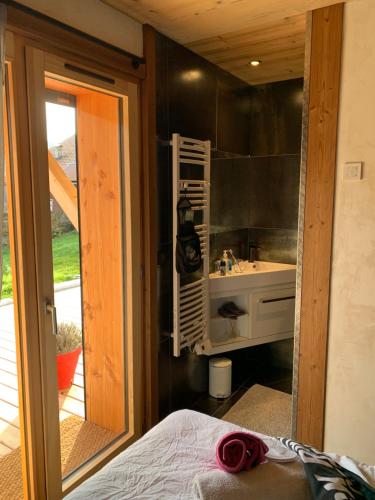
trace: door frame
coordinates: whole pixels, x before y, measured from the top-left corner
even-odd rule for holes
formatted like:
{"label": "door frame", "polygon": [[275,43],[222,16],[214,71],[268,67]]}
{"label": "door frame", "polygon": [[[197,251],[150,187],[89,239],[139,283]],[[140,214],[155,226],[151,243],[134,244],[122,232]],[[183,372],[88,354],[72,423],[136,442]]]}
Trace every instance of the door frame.
{"label": "door frame", "polygon": [[[48,157],[45,110],[45,77],[55,77],[73,84],[84,85],[91,89],[105,92],[113,96],[126,98],[127,105],[123,102],[122,122],[129,125],[120,128],[124,147],[122,152],[123,204],[122,218],[125,230],[123,247],[124,285],[122,302],[124,309],[124,350],[125,360],[124,387],[127,401],[124,409],[127,421],[125,435],[119,438],[105,450],[63,480],[63,492],[65,493],[92,473],[92,463],[102,464],[108,455],[113,456],[117,450],[140,436],[142,425],[142,413],[139,405],[141,396],[140,385],[141,376],[140,333],[142,312],[138,305],[142,303],[139,282],[141,263],[141,256],[139,226],[133,221],[140,221],[139,165],[138,150],[139,129],[138,122],[139,109],[138,86],[134,83],[117,78],[111,83],[104,83],[93,76],[84,74],[92,68],[80,65],[82,73],[68,68],[71,63],[70,59],[57,57],[39,49],[25,46],[29,111],[29,122],[33,184],[35,241],[36,248],[39,318],[39,326],[44,414],[44,435],[49,437],[45,442],[46,472],[48,497],[55,496],[61,486],[60,470],[55,466],[60,463],[59,418],[55,361],[55,339],[53,334],[52,315],[46,311],[46,303],[54,305],[54,295],[52,275],[51,228],[49,204]],[[110,75],[100,72],[101,77],[110,79]]]}
{"label": "door frame", "polygon": [[329,329],[329,310],[335,186],[338,117],[339,109],[344,2],[309,12],[307,17],[304,106],[302,148],[299,235],[298,249],[294,371],[293,382],[293,434],[296,439],[322,450],[324,445],[325,396],[327,369],[327,356]]}
{"label": "door frame", "polygon": [[[339,101],[342,34],[344,3],[308,12],[307,17],[304,102],[302,151],[297,281],[295,342],[293,384],[293,436],[322,450],[324,434],[325,388],[327,368],[328,321],[331,266],[335,172],[336,168],[337,122]],[[144,85],[144,107],[151,117],[144,131],[144,156],[148,161],[144,173],[150,189],[144,193],[147,197],[148,217],[145,228],[150,231],[151,237],[146,257],[149,261],[150,276],[146,276],[150,299],[149,318],[157,318],[157,242],[156,225],[157,201],[155,196],[157,172],[156,115],[157,55],[157,32],[152,26],[144,25],[144,50],[147,70]],[[155,321],[146,329],[147,359],[149,374],[158,372],[158,327]],[[148,409],[152,418],[147,422],[149,427],[158,421],[157,404],[159,391],[157,376],[146,379],[153,397]]]}
{"label": "door frame", "polygon": [[[47,53],[56,58],[61,58],[73,64],[88,68],[96,74],[110,76],[113,80],[130,82],[132,89],[132,117],[136,116],[137,141],[132,143],[134,154],[132,159],[138,167],[126,181],[127,205],[130,199],[133,218],[142,221],[141,192],[143,180],[141,176],[141,146],[140,93],[145,71],[142,59],[110,47],[80,33],[41,17],[31,14],[10,4],[7,8],[7,59],[11,66],[14,96],[12,103],[14,107],[15,150],[14,155],[17,159],[15,170],[16,187],[14,205],[18,215],[17,226],[17,244],[20,257],[19,315],[23,333],[27,329],[28,335],[21,337],[24,371],[24,389],[21,394],[30,410],[25,412],[27,448],[27,463],[23,469],[25,498],[55,498],[61,491],[61,480],[59,472],[55,467],[58,442],[50,432],[44,446],[42,422],[46,430],[49,423],[56,420],[56,409],[44,408],[42,390],[49,367],[43,365],[42,344],[41,339],[51,338],[52,318],[45,314],[44,302],[47,298],[53,305],[53,291],[48,283],[40,283],[38,266],[51,267],[50,257],[37,247],[35,253],[30,248],[30,240],[35,242],[44,234],[40,224],[43,211],[35,212],[29,208],[38,198],[37,184],[43,180],[37,178],[36,164],[47,159],[44,149],[30,148],[30,133],[43,134],[42,130],[34,131],[35,123],[28,123],[27,105],[35,106],[37,96],[43,89],[27,86],[27,81],[36,81],[33,74],[36,68],[43,66],[43,53]],[[91,460],[88,466],[84,466],[64,481],[63,495],[69,492],[141,435],[144,415],[142,342],[144,325],[143,317],[144,297],[142,280],[143,254],[143,244],[142,223],[133,228],[132,241],[139,241],[140,247],[126,249],[125,259],[133,258],[134,265],[132,269],[137,297],[133,304],[131,315],[138,331],[130,338],[136,357],[132,366],[138,371],[133,386],[139,405],[128,409],[135,420],[135,425],[131,425],[126,439],[119,440],[99,457]],[[45,460],[50,460],[48,468],[50,476],[44,467]],[[50,388],[54,385],[53,380],[46,385]],[[100,82],[99,88],[104,87],[106,83]]]}
{"label": "door frame", "polygon": [[45,457],[42,427],[35,422],[43,422],[42,397],[40,378],[40,355],[39,334],[37,310],[37,283],[35,269],[36,263],[35,254],[29,247],[29,243],[34,237],[34,222],[32,210],[32,185],[30,165],[30,151],[27,146],[29,134],[27,118],[19,110],[27,109],[26,70],[23,59],[23,44],[21,39],[16,39],[7,31],[6,36],[6,56],[9,78],[8,121],[11,125],[10,136],[12,141],[11,147],[11,178],[12,182],[11,195],[12,221],[10,228],[10,241],[11,251],[16,263],[12,270],[16,278],[13,282],[15,286],[14,295],[17,353],[17,362],[20,422],[23,492],[26,498],[45,498],[45,476],[44,465]]}

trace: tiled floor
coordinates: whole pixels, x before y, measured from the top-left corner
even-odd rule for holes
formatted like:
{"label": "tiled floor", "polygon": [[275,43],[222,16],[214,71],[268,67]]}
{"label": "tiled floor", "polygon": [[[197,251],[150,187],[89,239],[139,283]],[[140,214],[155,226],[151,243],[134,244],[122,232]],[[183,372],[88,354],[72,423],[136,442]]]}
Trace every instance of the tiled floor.
{"label": "tiled floor", "polygon": [[225,414],[246,392],[250,387],[256,383],[262,385],[291,394],[292,392],[292,371],[287,369],[279,368],[270,366],[265,370],[261,370],[250,377],[233,384],[232,394],[229,398],[223,399],[217,399],[207,394],[205,394],[198,398],[191,408],[192,409],[221,419]]}

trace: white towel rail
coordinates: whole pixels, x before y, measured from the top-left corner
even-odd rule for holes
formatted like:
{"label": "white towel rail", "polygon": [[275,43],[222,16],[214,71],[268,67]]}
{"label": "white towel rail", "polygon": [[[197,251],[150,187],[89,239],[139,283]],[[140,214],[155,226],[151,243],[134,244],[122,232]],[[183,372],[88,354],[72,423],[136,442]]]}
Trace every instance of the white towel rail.
{"label": "white towel rail", "polygon": [[[171,143],[173,152],[173,242],[174,246],[173,253],[173,352],[176,357],[180,356],[181,350],[186,347],[191,347],[207,338],[208,322],[208,287],[209,265],[209,218],[210,196],[210,141],[204,141],[183,137],[178,134],[173,134]],[[200,239],[203,265],[199,277],[194,281],[185,285],[181,285],[181,276],[176,270],[176,253],[175,249],[178,230],[177,204],[181,196],[188,198],[194,212],[200,211],[202,215],[200,219],[200,224],[196,225],[195,229]],[[192,169],[198,169],[200,179],[186,179],[183,172],[190,164]]]}

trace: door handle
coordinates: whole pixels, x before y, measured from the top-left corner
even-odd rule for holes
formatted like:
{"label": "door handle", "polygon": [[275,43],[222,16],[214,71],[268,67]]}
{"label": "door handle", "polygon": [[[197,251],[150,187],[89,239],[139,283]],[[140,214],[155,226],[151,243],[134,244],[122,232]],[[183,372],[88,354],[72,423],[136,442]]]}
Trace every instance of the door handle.
{"label": "door handle", "polygon": [[55,305],[48,302],[46,304],[46,312],[52,316],[52,333],[55,337],[57,334],[57,316],[56,309]]}

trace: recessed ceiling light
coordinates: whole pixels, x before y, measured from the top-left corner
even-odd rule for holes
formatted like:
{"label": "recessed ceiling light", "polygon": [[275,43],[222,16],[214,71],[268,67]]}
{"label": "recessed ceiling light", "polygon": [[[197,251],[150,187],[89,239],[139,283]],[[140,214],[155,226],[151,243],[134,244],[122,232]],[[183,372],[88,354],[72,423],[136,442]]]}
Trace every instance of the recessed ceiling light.
{"label": "recessed ceiling light", "polygon": [[250,65],[256,67],[254,66],[259,66],[261,62],[260,60],[252,60],[251,62],[250,60]]}
{"label": "recessed ceiling light", "polygon": [[186,81],[196,81],[201,79],[203,75],[201,71],[197,69],[194,69],[185,71],[181,74],[181,78]]}

